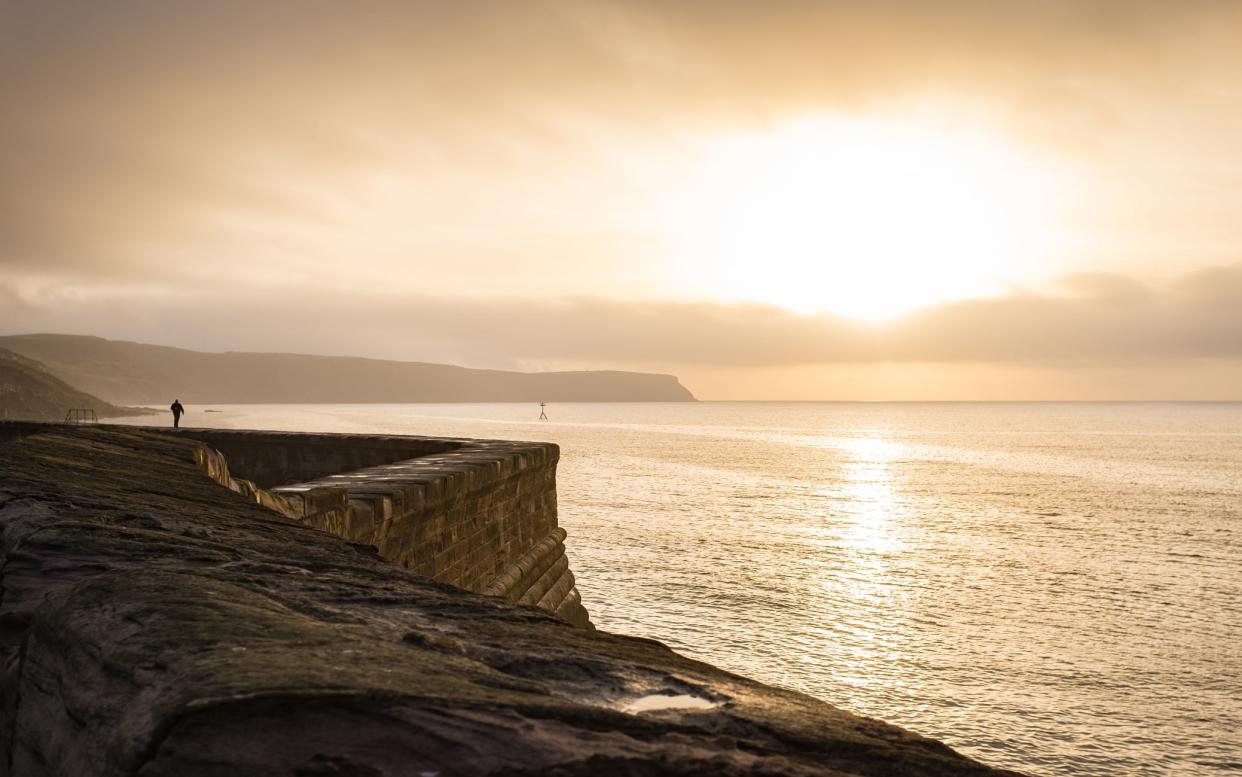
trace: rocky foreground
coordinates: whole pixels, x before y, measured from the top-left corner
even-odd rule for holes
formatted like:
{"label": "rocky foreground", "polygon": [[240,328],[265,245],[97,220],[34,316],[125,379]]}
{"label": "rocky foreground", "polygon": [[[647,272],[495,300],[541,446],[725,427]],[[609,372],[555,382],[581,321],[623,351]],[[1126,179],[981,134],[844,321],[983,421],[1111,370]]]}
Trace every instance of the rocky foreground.
{"label": "rocky foreground", "polygon": [[346,775],[354,777],[405,775],[1001,775],[933,741],[883,723],[850,715],[806,696],[765,686],[682,657],[656,642],[574,628],[549,614],[438,584],[379,559],[373,550],[294,523],[214,483],[192,463],[196,442],[157,433],[115,428],[36,427],[0,423],[0,649],[4,663],[0,686],[0,773],[22,777],[112,775]]}

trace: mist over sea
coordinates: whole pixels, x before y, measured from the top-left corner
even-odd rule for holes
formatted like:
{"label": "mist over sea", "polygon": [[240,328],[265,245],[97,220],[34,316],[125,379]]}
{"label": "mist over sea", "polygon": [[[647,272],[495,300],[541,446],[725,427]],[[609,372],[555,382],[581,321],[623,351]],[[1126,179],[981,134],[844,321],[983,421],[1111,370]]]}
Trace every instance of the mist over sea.
{"label": "mist over sea", "polygon": [[[187,426],[513,438],[554,441],[563,446],[559,477],[560,520],[583,600],[600,629],[656,638],[693,657],[939,738],[972,757],[1039,775],[1221,774],[1242,769],[1242,404],[946,404],[681,403],[550,405],[543,423],[537,405],[224,405],[188,408]],[[167,424],[167,413],[130,422]]]}

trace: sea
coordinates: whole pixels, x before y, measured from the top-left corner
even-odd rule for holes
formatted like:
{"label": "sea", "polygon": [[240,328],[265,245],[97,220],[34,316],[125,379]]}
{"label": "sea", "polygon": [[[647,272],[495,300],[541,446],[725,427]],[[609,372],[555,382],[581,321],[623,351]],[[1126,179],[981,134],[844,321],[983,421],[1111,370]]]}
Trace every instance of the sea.
{"label": "sea", "polygon": [[[1242,404],[1234,403],[701,403],[549,404],[544,422],[536,404],[274,405],[187,406],[189,426],[521,439],[559,443],[559,512],[579,590],[595,624],[605,630],[657,639],[688,656],[934,737],[986,763],[1038,775],[1217,775],[1242,773]],[[133,423],[169,423],[166,412]]]}

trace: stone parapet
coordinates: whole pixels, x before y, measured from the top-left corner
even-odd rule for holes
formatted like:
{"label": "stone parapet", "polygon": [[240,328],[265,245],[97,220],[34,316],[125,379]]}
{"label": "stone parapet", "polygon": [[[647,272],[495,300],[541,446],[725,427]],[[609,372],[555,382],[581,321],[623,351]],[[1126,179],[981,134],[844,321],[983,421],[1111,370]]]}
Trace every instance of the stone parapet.
{"label": "stone parapet", "polygon": [[161,433],[187,437],[211,446],[226,457],[235,476],[248,480],[265,489],[277,486],[308,481],[331,475],[400,461],[435,453],[442,453],[473,445],[473,440],[390,435],[372,435],[191,428],[170,429],[164,428],[148,428]]}
{"label": "stone parapet", "polygon": [[[578,625],[590,625],[564,549],[565,531],[557,526],[556,471],[560,449],[552,443],[424,437],[289,433],[240,430],[157,430],[201,442],[198,465],[218,482],[277,512],[351,541],[374,546],[383,558],[437,581],[549,610]],[[324,472],[334,465],[374,462],[348,471]],[[317,477],[288,482],[309,473]]]}

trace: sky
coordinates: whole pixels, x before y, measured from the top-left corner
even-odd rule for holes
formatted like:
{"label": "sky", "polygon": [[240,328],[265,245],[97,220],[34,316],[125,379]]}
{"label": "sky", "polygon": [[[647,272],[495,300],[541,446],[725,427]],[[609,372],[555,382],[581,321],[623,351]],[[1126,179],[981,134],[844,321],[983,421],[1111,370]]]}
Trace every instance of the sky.
{"label": "sky", "polygon": [[701,399],[1242,399],[1242,2],[1120,0],[869,0],[462,2],[77,2],[0,0],[0,333],[67,332],[194,348],[358,355],[512,369],[624,369],[675,373]]}

